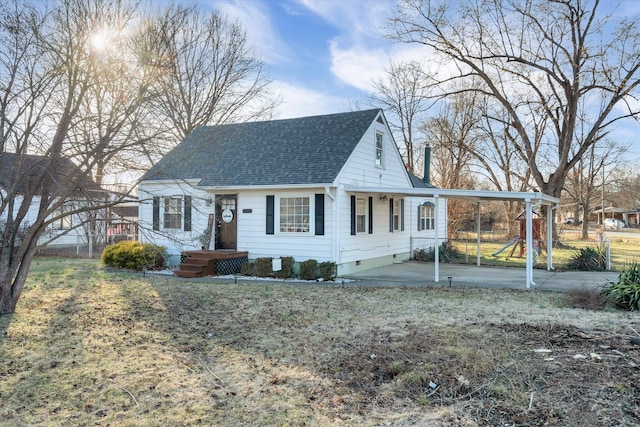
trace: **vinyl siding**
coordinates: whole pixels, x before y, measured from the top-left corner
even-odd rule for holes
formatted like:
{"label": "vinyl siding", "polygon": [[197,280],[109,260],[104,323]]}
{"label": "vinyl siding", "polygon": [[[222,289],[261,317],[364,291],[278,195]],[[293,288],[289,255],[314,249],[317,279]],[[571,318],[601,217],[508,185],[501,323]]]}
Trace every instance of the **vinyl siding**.
{"label": "vinyl siding", "polygon": [[[331,199],[325,195],[324,235],[315,235],[314,213],[315,209],[315,194],[324,194],[324,188],[316,189],[243,191],[238,193],[238,250],[249,252],[249,258],[293,256],[297,263],[309,259],[315,259],[319,262],[332,260],[332,237],[333,233],[332,214],[333,205]],[[279,231],[280,197],[309,197],[310,223],[310,231],[306,233],[284,233]],[[266,234],[266,195],[274,195],[275,203],[274,213],[275,219],[273,235]]]}
{"label": "vinyl siding", "polygon": [[[401,195],[388,194],[386,200],[380,200],[380,195],[359,193],[357,197],[373,197],[373,232],[351,235],[351,223],[350,196],[355,195],[342,190],[347,185],[356,185],[361,186],[411,188],[411,184],[405,169],[404,164],[392,137],[386,126],[374,121],[365,133],[338,176],[338,216],[340,220],[338,233],[339,239],[338,264],[399,255],[398,260],[405,259],[410,250],[410,241],[411,231],[408,227],[409,215],[409,206],[405,199],[404,220],[405,226],[404,231],[398,230],[392,233],[389,229],[389,198],[402,199]],[[382,133],[384,146],[382,168],[375,165],[375,140],[377,131]]]}
{"label": "vinyl siding", "polygon": [[[332,239],[333,232],[331,199],[325,195],[325,215],[324,222],[325,234],[320,236],[315,235],[315,194],[324,194],[324,188],[292,190],[256,190],[214,193],[184,184],[171,184],[155,182],[146,182],[140,185],[140,232],[141,240],[165,246],[169,254],[175,258],[181,251],[199,249],[201,244],[198,238],[207,228],[209,214],[215,214],[215,205],[206,206],[206,199],[214,200],[216,194],[237,194],[237,251],[249,251],[249,258],[291,256],[298,262],[313,258],[320,262],[332,260]],[[153,231],[152,226],[153,209],[152,202],[154,196],[165,197],[185,194],[192,195],[192,232],[180,230],[165,230]],[[279,217],[280,197],[309,197],[310,221],[310,231],[306,233],[280,233],[278,225]],[[266,234],[266,195],[275,195],[275,233],[271,235]]]}
{"label": "vinyl siding", "polygon": [[[194,182],[186,182],[174,183],[148,181],[141,183],[139,189],[139,233],[141,242],[152,243],[166,247],[169,256],[178,256],[181,251],[199,249],[201,248],[201,242],[199,238],[206,231],[208,224],[208,216],[216,211],[213,202],[207,207],[207,199],[213,200],[213,195],[196,187]],[[153,197],[184,196],[189,194],[192,198],[191,231],[184,231],[184,226],[177,229],[164,229],[162,220],[163,214],[163,204],[161,200],[160,217],[160,230],[153,231]],[[182,223],[184,224],[184,198],[182,204]]]}

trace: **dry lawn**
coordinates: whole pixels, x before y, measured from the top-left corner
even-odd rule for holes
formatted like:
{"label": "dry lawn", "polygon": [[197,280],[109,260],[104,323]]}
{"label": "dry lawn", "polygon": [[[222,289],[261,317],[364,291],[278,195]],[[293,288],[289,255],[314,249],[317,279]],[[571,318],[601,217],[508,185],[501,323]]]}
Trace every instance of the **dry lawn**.
{"label": "dry lawn", "polygon": [[640,346],[635,344],[640,328],[639,315],[608,310],[595,311],[571,308],[567,294],[502,290],[430,288],[373,288],[256,282],[234,285],[101,270],[95,261],[38,258],[16,314],[0,318],[0,425],[90,425],[355,426],[529,426],[638,425],[640,421]]}

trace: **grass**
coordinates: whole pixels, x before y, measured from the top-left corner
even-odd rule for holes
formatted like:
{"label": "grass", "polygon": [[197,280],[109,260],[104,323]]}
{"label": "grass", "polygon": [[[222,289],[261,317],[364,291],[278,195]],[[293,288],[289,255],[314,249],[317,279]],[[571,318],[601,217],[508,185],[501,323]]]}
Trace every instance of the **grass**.
{"label": "grass", "polygon": [[[512,257],[509,258],[513,245],[497,255],[493,255],[507,244],[510,240],[489,241],[481,241],[480,253],[482,265],[489,265],[515,267],[524,267],[526,262],[525,256],[519,258],[520,248],[516,249]],[[627,240],[611,240],[611,269],[618,272],[635,260],[640,259],[640,239],[631,239]],[[579,248],[597,245],[596,241],[578,241],[562,240],[562,247],[553,248],[553,267],[564,268]],[[463,258],[458,262],[469,263],[476,263],[477,255],[477,241],[473,239],[452,240],[452,246],[463,254]],[[542,251],[538,259],[539,263],[546,265],[546,251]]]}
{"label": "grass", "polygon": [[[428,288],[376,288],[253,283],[236,285],[102,270],[95,261],[37,258],[15,315],[0,317],[0,425],[242,425],[249,426],[506,425],[583,425],[636,424],[639,420],[640,348],[629,345],[629,337],[640,329],[640,319],[626,312],[577,310],[565,302],[563,294],[504,290]],[[541,347],[553,351],[549,355],[533,352]],[[588,356],[594,351],[602,356],[597,363]]]}

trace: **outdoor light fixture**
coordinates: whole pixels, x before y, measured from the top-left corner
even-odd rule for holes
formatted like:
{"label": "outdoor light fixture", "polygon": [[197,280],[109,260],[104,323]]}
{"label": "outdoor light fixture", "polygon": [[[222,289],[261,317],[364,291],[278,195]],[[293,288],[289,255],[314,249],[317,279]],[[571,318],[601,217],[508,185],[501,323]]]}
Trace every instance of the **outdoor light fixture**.
{"label": "outdoor light fixture", "polygon": [[452,285],[452,276],[448,276],[447,279],[448,279],[449,287],[453,286]]}
{"label": "outdoor light fixture", "polygon": [[385,195],[381,195],[380,198],[381,201],[386,202],[387,200],[387,196]]}

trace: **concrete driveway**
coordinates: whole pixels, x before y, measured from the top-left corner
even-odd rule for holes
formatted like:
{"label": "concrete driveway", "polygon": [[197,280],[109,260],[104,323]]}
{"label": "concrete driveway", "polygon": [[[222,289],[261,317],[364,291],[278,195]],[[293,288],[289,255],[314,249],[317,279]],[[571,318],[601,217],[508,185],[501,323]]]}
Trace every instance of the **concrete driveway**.
{"label": "concrete driveway", "polygon": [[[355,281],[350,284],[368,286],[449,286],[449,276],[451,280],[451,286],[469,286],[476,287],[526,289],[526,273],[524,268],[490,267],[470,265],[440,263],[440,280],[437,284],[434,279],[434,263],[409,261],[348,275],[344,277]],[[533,280],[536,284],[531,289],[539,290],[568,291],[587,288],[592,289],[598,288],[610,281],[616,281],[620,273],[615,272],[588,272],[566,271],[550,271],[534,269],[533,274]]]}

